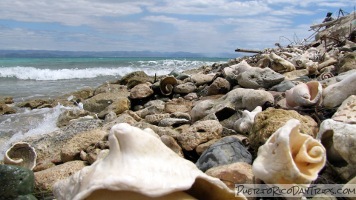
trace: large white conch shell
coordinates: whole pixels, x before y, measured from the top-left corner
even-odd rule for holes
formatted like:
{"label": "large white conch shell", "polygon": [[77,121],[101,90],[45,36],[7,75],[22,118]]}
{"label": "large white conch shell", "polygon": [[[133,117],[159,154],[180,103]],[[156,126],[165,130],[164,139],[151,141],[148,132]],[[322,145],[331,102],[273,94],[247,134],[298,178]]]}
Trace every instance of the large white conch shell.
{"label": "large white conch shell", "polygon": [[289,90],[286,91],[286,99],[287,105],[291,107],[304,106],[309,106],[316,105],[320,101],[322,94],[322,85],[317,81],[311,81],[307,83],[301,83],[297,85]]}
{"label": "large white conch shell", "polygon": [[272,134],[265,144],[259,147],[258,151],[258,155],[254,162],[252,167],[254,176],[262,180],[268,184],[298,184],[307,185],[317,178],[320,170],[324,167],[326,160],[326,153],[325,149],[319,141],[308,135],[299,132],[300,122],[295,119],[291,119],[282,127]]}
{"label": "large white conch shell", "polygon": [[37,155],[34,148],[30,146],[31,145],[25,142],[18,142],[14,144],[5,152],[4,159],[4,164],[15,165],[30,169],[31,171],[36,165],[36,163]]}
{"label": "large white conch shell", "polygon": [[153,135],[151,129],[142,130],[125,123],[114,125],[110,131],[109,138],[110,151],[106,158],[98,160],[90,166],[84,168],[67,179],[58,182],[53,186],[55,196],[58,200],[65,199],[77,200],[84,199],[93,199],[97,200],[104,199],[201,199],[236,199],[234,191],[230,190],[225,184],[218,179],[208,176],[198,169],[195,164],[180,157],[165,145],[160,139]]}

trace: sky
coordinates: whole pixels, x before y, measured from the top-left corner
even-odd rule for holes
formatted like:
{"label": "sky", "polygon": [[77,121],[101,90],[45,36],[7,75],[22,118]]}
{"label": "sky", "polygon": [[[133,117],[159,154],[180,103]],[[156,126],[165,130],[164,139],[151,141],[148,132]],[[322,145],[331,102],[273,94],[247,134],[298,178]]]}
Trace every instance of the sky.
{"label": "sky", "polygon": [[145,51],[174,52],[179,51],[210,54],[227,53],[233,53],[236,48],[240,48],[260,50],[274,46],[277,42],[282,45],[299,44],[315,32],[309,30],[311,25],[321,23],[327,12],[333,12],[333,17],[338,18],[339,8],[348,13],[354,12],[355,0],[256,0],[252,1],[246,0],[235,1],[231,0],[54,0],[0,0],[0,50],[52,50],[75,51]]}

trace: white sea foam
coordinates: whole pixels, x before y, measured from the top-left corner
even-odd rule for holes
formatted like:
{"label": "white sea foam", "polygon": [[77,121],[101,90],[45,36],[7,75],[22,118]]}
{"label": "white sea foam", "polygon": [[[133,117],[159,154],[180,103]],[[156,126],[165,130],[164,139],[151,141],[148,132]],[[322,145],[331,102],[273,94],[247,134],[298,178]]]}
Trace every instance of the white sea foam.
{"label": "white sea foam", "polygon": [[123,76],[134,71],[143,71],[152,76],[156,74],[161,75],[167,74],[174,70],[178,70],[181,71],[189,69],[196,68],[200,67],[204,65],[210,65],[214,62],[199,61],[179,60],[172,60],[168,59],[166,60],[138,61],[132,62],[129,66],[107,67],[78,68],[73,68],[51,69],[47,68],[25,67],[21,66],[11,67],[1,67],[0,73],[0,77],[7,78],[15,78],[23,80],[57,80],[74,79],[78,79],[93,78],[103,76]]}
{"label": "white sea foam", "polygon": [[[18,142],[28,137],[50,133],[58,129],[56,123],[59,116],[65,109],[70,109],[59,105],[53,108],[49,108],[37,109],[16,114],[14,116],[10,117],[6,120],[5,120],[0,123],[6,130],[6,127],[13,127],[15,133],[9,138],[0,136],[1,140],[0,141],[0,160],[2,160],[5,152],[14,142]],[[16,127],[18,128],[16,131]]]}

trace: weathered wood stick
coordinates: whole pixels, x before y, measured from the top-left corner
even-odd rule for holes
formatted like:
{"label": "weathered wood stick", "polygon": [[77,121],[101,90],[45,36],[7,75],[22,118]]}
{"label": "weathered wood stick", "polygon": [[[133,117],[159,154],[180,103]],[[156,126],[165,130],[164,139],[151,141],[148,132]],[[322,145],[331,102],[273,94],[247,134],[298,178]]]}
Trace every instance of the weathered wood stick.
{"label": "weathered wood stick", "polygon": [[254,53],[263,53],[260,51],[256,50],[242,49],[239,48],[235,50],[235,52],[239,52]]}

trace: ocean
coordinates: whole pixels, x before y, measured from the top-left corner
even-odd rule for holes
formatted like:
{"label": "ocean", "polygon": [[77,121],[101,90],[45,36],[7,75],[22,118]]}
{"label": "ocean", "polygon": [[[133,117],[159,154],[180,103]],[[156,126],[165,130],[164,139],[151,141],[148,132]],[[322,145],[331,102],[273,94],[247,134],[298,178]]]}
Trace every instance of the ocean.
{"label": "ocean", "polygon": [[[162,58],[146,57],[142,58],[134,57],[125,58],[121,57],[117,57],[89,58],[86,57],[82,58],[0,58],[0,96],[13,96],[15,103],[30,99],[41,98],[54,98],[72,92],[76,91],[88,86],[94,88],[106,82],[116,80],[131,72],[138,71],[143,71],[150,75],[164,75],[169,73],[174,70],[181,71],[197,68],[215,63],[227,62],[228,58]],[[0,160],[2,160],[4,152],[15,142],[20,141],[24,138],[38,134],[45,134],[57,130],[56,121],[59,115],[66,109],[73,109],[59,105],[54,108],[47,108],[30,110],[23,108],[16,108],[17,113],[13,114],[0,116]]]}

